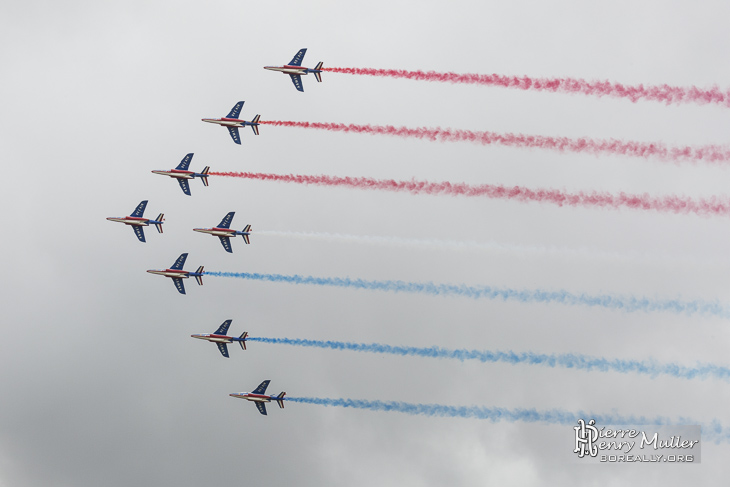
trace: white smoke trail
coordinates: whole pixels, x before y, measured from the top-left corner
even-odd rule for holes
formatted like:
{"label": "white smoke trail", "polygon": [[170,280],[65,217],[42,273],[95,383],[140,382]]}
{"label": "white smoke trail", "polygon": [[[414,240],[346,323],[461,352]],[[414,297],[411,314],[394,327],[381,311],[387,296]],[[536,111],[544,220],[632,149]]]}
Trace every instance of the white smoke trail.
{"label": "white smoke trail", "polygon": [[730,267],[730,259],[699,258],[685,255],[675,255],[659,252],[646,253],[636,252],[609,252],[594,248],[578,247],[537,246],[518,244],[511,244],[496,242],[482,242],[470,240],[421,239],[390,236],[381,236],[346,234],[323,232],[305,232],[265,230],[255,232],[256,235],[341,242],[384,246],[413,247],[462,251],[481,251],[538,256],[578,257],[589,260],[599,260],[648,263],[658,265],[681,265],[689,267],[704,267],[715,268],[719,266]]}

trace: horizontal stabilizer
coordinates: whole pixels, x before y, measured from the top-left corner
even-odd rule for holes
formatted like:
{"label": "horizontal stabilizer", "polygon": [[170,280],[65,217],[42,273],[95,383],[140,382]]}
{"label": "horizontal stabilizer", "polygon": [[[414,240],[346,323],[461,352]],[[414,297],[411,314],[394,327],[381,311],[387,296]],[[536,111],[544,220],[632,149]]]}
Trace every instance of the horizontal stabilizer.
{"label": "horizontal stabilizer", "polygon": [[314,74],[316,79],[318,82],[322,82],[321,74],[321,70],[323,65],[323,62],[319,62],[314,69],[316,69],[315,70]]}
{"label": "horizontal stabilizer", "polygon": [[195,276],[196,280],[199,285],[203,285],[203,282],[202,277],[204,273],[203,268],[204,270],[204,266],[200,266],[197,270],[195,274],[197,274]]}
{"label": "horizontal stabilizer", "polygon": [[201,180],[206,187],[209,185],[208,180],[208,176],[207,176],[210,170],[210,168],[211,167],[207,166],[203,169],[202,173]]}
{"label": "horizontal stabilizer", "polygon": [[246,346],[245,341],[248,335],[248,332],[244,332],[240,335],[239,339],[242,341],[239,341],[239,343],[242,349],[245,350],[246,350]]}
{"label": "horizontal stabilizer", "polygon": [[284,408],[284,397],[286,393],[285,392],[281,392],[277,397],[277,402],[280,408]]}
{"label": "horizontal stabilizer", "polygon": [[242,236],[246,244],[250,244],[250,238],[249,234],[251,231],[251,225],[246,225],[246,227],[241,231],[245,233],[242,234]]}
{"label": "horizontal stabilizer", "polygon": [[162,225],[164,221],[164,215],[162,212],[161,215],[160,213],[156,219],[156,221],[159,223],[155,223],[155,225],[159,233],[163,233]]}

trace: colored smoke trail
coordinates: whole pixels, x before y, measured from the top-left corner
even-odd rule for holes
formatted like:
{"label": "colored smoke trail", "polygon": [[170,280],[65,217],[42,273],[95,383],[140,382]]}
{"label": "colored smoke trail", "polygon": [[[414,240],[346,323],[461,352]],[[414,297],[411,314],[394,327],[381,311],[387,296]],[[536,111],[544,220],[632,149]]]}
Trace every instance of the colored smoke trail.
{"label": "colored smoke trail", "polygon": [[645,253],[635,252],[628,252],[624,253],[604,251],[596,248],[580,247],[537,246],[531,245],[502,243],[490,241],[425,239],[409,238],[390,236],[381,236],[346,234],[323,232],[310,232],[267,230],[258,230],[255,236],[269,236],[289,238],[309,239],[386,246],[415,247],[461,251],[481,251],[507,253],[522,255],[543,256],[548,255],[555,256],[576,257],[593,260],[629,261],[640,263],[651,263],[661,265],[671,264],[693,267],[705,267],[716,268],[720,266],[726,267],[730,266],[730,259],[706,256],[702,258],[658,252]]}
{"label": "colored smoke trail", "polygon": [[655,101],[669,105],[690,103],[701,104],[713,104],[730,107],[730,90],[723,91],[716,86],[708,89],[702,89],[694,86],[682,87],[664,85],[626,85],[605,81],[589,81],[578,78],[534,78],[526,76],[509,76],[494,74],[461,74],[450,72],[414,71],[387,69],[357,68],[347,68],[329,67],[322,70],[335,73],[409,79],[413,80],[494,86],[523,90],[545,91],[558,93],[577,94],[600,97],[624,98],[634,102],[641,100]]}
{"label": "colored smoke trail", "polygon": [[527,202],[532,201],[557,205],[612,208],[616,209],[625,208],[685,214],[692,213],[705,216],[709,215],[730,216],[730,200],[717,197],[694,199],[673,195],[654,197],[644,194],[636,194],[597,192],[579,192],[571,193],[553,189],[532,189],[518,186],[510,187],[489,184],[473,185],[462,183],[418,181],[414,180],[408,181],[382,180],[364,177],[343,177],[320,175],[315,176],[303,175],[282,175],[263,173],[237,172],[211,172],[210,175],[269,181],[275,181],[309,185],[347,187],[351,188],[380,190],[418,194],[479,197]]}
{"label": "colored smoke trail", "polygon": [[248,337],[247,341],[256,341],[265,343],[329,349],[388,354],[403,356],[416,356],[420,357],[454,359],[462,361],[475,360],[485,363],[503,362],[513,364],[541,365],[553,368],[558,367],[591,371],[634,373],[653,376],[664,375],[686,379],[703,379],[710,377],[726,380],[730,379],[730,368],[711,364],[703,364],[696,367],[688,367],[673,363],[658,364],[653,361],[639,361],[601,358],[577,354],[540,354],[532,352],[493,351],[457,349],[450,350],[438,347],[414,347],[396,346],[374,343],[369,344],[348,342],[282,338]]}
{"label": "colored smoke trail", "polygon": [[385,280],[381,281],[358,279],[275,274],[245,273],[206,271],[206,275],[250,280],[335,287],[435,295],[449,295],[473,298],[498,299],[516,301],[523,303],[558,303],[571,306],[583,306],[598,307],[629,312],[641,311],[645,312],[662,311],[688,315],[699,314],[730,318],[730,311],[717,302],[710,302],[698,300],[688,301],[673,299],[659,299],[639,298],[632,296],[591,295],[570,293],[564,290],[552,291],[536,289],[532,290],[519,290],[486,286],[476,286],[444,284],[429,282],[412,282]]}
{"label": "colored smoke trail", "polygon": [[473,418],[482,420],[515,422],[519,421],[531,423],[538,422],[556,424],[577,424],[577,419],[595,419],[598,425],[662,425],[683,424],[702,425],[702,437],[716,441],[730,441],[730,431],[715,420],[709,425],[687,418],[674,422],[664,417],[624,416],[616,414],[597,414],[581,412],[572,412],[556,409],[539,411],[533,408],[527,409],[523,408],[511,409],[493,407],[467,406],[454,406],[434,404],[424,404],[389,401],[300,397],[287,397],[287,401],[333,407],[339,407],[403,413],[411,415],[419,415],[437,417]]}
{"label": "colored smoke trail", "polygon": [[520,148],[537,148],[565,152],[583,153],[596,155],[609,154],[648,158],[652,157],[675,162],[692,162],[699,161],[721,163],[730,161],[730,147],[717,145],[673,147],[659,142],[650,143],[612,139],[601,139],[540,136],[508,133],[504,134],[486,131],[475,131],[456,129],[430,128],[415,128],[374,125],[310,122],[280,121],[260,121],[261,124],[342,132],[367,133],[373,135],[387,135],[406,138],[413,138],[444,142],[470,142],[486,145],[494,144]]}

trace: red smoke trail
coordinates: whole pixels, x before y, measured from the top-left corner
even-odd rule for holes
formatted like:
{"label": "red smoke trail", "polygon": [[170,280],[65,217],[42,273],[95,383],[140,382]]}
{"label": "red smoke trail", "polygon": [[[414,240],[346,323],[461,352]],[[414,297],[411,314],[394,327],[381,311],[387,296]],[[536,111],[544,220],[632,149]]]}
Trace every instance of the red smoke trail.
{"label": "red smoke trail", "polygon": [[441,182],[380,180],[362,177],[350,177],[294,175],[284,175],[243,172],[209,172],[210,175],[269,181],[275,181],[309,185],[330,186],[380,190],[418,194],[463,196],[513,200],[524,202],[534,201],[551,203],[560,206],[574,206],[641,209],[683,214],[692,213],[705,216],[709,215],[730,216],[730,200],[715,197],[695,200],[674,195],[655,197],[644,194],[614,194],[603,192],[582,192],[570,193],[553,189],[531,189],[519,186],[507,187],[500,185],[469,185],[462,183]]}
{"label": "red smoke trail", "polygon": [[640,100],[648,100],[671,104],[693,103],[700,104],[717,104],[730,108],[730,91],[722,91],[716,86],[709,89],[701,89],[695,86],[679,87],[666,85],[646,86],[641,84],[634,86],[606,81],[587,81],[583,79],[567,78],[532,78],[525,76],[509,76],[494,74],[461,74],[448,72],[442,73],[431,71],[415,71],[363,68],[345,68],[329,67],[321,70],[338,73],[410,79],[414,80],[484,85],[518,89],[555,92],[573,94],[577,93],[601,97],[627,98],[633,102]]}
{"label": "red smoke trail", "polygon": [[487,145],[493,144],[524,148],[538,148],[566,152],[586,153],[596,155],[605,153],[647,158],[651,157],[678,162],[685,161],[726,162],[730,160],[730,147],[714,145],[691,147],[671,147],[659,142],[655,143],[602,139],[555,137],[505,133],[434,128],[420,128],[332,123],[282,121],[259,121],[263,124],[333,131],[388,135],[407,138],[414,138],[445,142],[467,141]]}

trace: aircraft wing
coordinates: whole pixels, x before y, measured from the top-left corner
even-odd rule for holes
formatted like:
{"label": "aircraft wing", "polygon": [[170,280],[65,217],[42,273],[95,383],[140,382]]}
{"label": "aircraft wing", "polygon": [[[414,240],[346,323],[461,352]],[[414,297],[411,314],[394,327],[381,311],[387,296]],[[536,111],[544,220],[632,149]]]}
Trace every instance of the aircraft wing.
{"label": "aircraft wing", "polygon": [[175,270],[182,270],[184,266],[188,253],[182,253],[174,263],[170,269]]}
{"label": "aircraft wing", "polygon": [[234,217],[235,212],[229,212],[222,220],[218,226],[218,228],[230,228],[230,225],[232,221],[233,215]]}
{"label": "aircraft wing", "polygon": [[145,238],[143,228],[142,226],[134,225],[132,225],[133,230],[137,237],[141,242],[146,242]]}
{"label": "aircraft wing", "polygon": [[230,243],[230,239],[229,237],[219,236],[221,242],[224,248],[227,252],[232,253],[232,248]]}
{"label": "aircraft wing", "polygon": [[227,127],[231,136],[231,137],[235,143],[240,145],[241,143],[238,127]]}
{"label": "aircraft wing", "polygon": [[229,356],[226,343],[217,343],[217,345],[221,353],[224,357],[229,358]]}
{"label": "aircraft wing", "polygon": [[290,74],[290,76],[295,87],[298,91],[303,92],[303,87],[301,79],[301,76],[297,74]]}
{"label": "aircraft wing", "polygon": [[303,62],[303,58],[306,53],[307,49],[303,48],[304,49],[299,50],[289,64],[291,66],[301,66],[302,60]]}
{"label": "aircraft wing", "polygon": [[232,320],[228,320],[224,321],[216,331],[215,334],[218,335],[226,335],[227,333]]}
{"label": "aircraft wing", "polygon": [[231,110],[227,116],[226,118],[232,118],[237,119],[245,102],[243,101],[239,101]]}
{"label": "aircraft wing", "polygon": [[267,415],[265,403],[256,401],[255,404],[257,408],[262,415]]}
{"label": "aircraft wing", "polygon": [[142,217],[146,207],[148,200],[144,200],[138,205],[134,211],[130,216],[135,217]]}
{"label": "aircraft wing", "polygon": [[186,294],[184,286],[183,279],[181,278],[172,278],[173,282],[179,293],[184,294]]}
{"label": "aircraft wing", "polygon": [[255,394],[265,394],[265,392],[270,382],[270,380],[265,380],[252,392]]}
{"label": "aircraft wing", "polygon": [[193,157],[194,153],[188,153],[182,160],[180,164],[176,167],[176,169],[181,170],[187,170]]}
{"label": "aircraft wing", "polygon": [[188,180],[186,179],[179,178],[177,179],[183,192],[187,195],[191,195]]}

